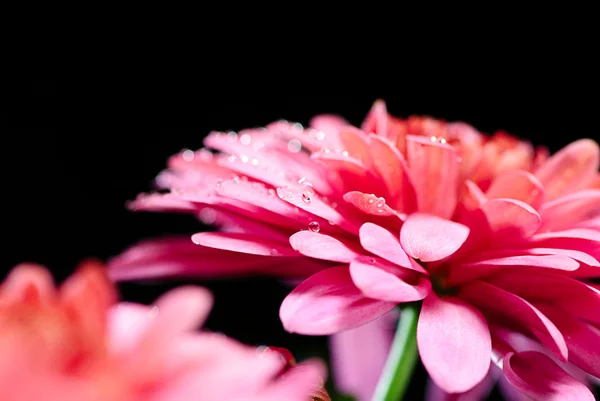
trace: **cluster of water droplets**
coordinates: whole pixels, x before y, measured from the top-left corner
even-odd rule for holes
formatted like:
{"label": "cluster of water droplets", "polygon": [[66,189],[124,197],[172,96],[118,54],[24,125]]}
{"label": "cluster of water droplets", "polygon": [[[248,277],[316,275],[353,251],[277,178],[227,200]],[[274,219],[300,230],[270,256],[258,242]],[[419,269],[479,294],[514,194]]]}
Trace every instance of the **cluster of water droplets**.
{"label": "cluster of water droplets", "polygon": [[189,149],[182,149],[180,153],[183,160],[187,162],[191,162],[195,160],[208,161],[212,160],[214,154],[205,148],[201,148],[196,151]]}
{"label": "cluster of water droplets", "polygon": [[431,136],[430,139],[431,142],[436,142],[442,144],[446,144],[447,142],[447,140],[443,137],[441,137]]}

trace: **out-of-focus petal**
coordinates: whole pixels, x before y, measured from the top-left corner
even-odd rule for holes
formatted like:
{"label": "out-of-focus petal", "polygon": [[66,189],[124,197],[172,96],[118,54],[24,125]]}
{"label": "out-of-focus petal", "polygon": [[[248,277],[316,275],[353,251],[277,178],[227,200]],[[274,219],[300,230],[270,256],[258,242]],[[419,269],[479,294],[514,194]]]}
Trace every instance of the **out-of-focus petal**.
{"label": "out-of-focus petal", "polygon": [[544,194],[543,186],[534,175],[526,171],[520,170],[509,170],[496,177],[492,182],[485,195],[490,199],[501,198],[509,198],[525,202],[537,210],[541,205],[543,200]]}

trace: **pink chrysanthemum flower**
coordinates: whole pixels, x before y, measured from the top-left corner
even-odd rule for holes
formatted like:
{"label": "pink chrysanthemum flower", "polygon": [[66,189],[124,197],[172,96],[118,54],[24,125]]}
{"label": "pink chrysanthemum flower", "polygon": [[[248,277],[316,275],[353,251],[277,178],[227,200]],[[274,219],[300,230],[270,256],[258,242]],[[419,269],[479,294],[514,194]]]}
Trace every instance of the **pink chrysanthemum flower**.
{"label": "pink chrysanthemum flower", "polygon": [[[600,190],[598,145],[590,139],[577,140],[553,156],[501,132],[489,137],[462,123],[448,123],[417,117],[402,120],[388,115],[383,102],[377,101],[360,129],[335,116],[317,116],[308,129],[281,120],[262,129],[210,134],[204,144],[220,153],[187,150],[169,160],[169,169],[158,177],[158,185],[171,191],[166,194],[142,195],[130,205],[133,209],[191,212],[204,221],[222,226],[222,232],[195,233],[193,240],[199,247],[179,242],[151,242],[132,248],[112,261],[112,275],[117,279],[175,275],[252,272],[309,277],[291,292],[281,306],[280,317],[287,331],[311,335],[326,335],[361,326],[387,313],[398,304],[423,300],[416,334],[421,359],[436,385],[449,394],[467,392],[483,380],[490,369],[490,358],[502,368],[507,381],[528,396],[539,399],[594,399],[581,378],[588,374],[600,377],[600,292],[589,280],[600,277]],[[204,270],[198,267],[199,258],[212,260]],[[144,271],[140,266],[150,263],[153,269]]]}
{"label": "pink chrysanthemum flower", "polygon": [[[52,401],[185,401],[194,400],[227,401],[234,400],[263,401],[327,399],[321,393],[323,367],[312,362],[287,369],[287,360],[275,352],[257,352],[256,348],[245,346],[223,336],[193,331],[207,316],[213,303],[210,293],[202,288],[182,287],[165,294],[152,307],[129,303],[117,303],[113,286],[105,276],[103,267],[94,263],[88,263],[62,285],[60,289],[56,289],[47,270],[37,265],[21,265],[12,271],[0,288],[0,399],[15,401],[47,400]],[[310,398],[319,394],[323,398]]]}

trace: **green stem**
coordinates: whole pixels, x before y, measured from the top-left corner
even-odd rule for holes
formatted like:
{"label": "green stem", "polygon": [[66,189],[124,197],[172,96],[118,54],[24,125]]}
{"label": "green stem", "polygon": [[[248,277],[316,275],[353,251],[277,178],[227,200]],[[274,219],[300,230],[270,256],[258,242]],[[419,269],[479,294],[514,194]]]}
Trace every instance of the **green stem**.
{"label": "green stem", "polygon": [[418,304],[411,303],[403,307],[400,319],[398,325],[388,357],[374,394],[372,401],[398,401],[402,400],[417,360],[416,330],[419,311]]}

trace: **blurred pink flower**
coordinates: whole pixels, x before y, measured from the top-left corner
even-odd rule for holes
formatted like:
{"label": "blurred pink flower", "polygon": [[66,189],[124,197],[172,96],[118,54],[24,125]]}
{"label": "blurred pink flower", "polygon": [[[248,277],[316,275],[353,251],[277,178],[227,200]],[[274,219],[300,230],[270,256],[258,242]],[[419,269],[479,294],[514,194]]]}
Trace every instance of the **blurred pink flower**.
{"label": "blurred pink flower", "polygon": [[[425,117],[399,119],[388,115],[384,102],[377,101],[359,130],[336,116],[315,116],[309,129],[282,120],[261,129],[209,134],[204,144],[222,153],[186,150],[170,159],[169,169],[157,177],[158,186],[171,190],[166,194],[141,195],[129,206],[135,210],[175,211],[193,213],[206,223],[219,225],[223,231],[196,233],[191,239],[200,246],[194,248],[189,243],[152,241],[130,249],[111,262],[111,274],[116,280],[174,275],[265,273],[285,277],[310,276],[290,293],[281,306],[280,317],[287,331],[313,335],[331,334],[359,327],[387,313],[399,303],[423,300],[417,332],[420,357],[436,385],[448,393],[466,393],[486,377],[492,356],[512,385],[532,397],[593,399],[587,388],[571,375],[559,373],[573,365],[593,376],[600,377],[600,313],[600,292],[587,281],[600,276],[600,232],[599,147],[592,139],[577,140],[551,157],[548,152],[500,132],[488,137],[464,123],[448,123]],[[519,350],[505,337],[511,333],[521,333],[536,340],[551,357],[537,351]],[[214,261],[207,267],[202,267],[207,257]],[[538,364],[530,373],[523,367]]]}
{"label": "blurred pink flower", "polygon": [[74,401],[157,401],[196,400],[227,401],[231,400],[266,401],[292,400],[308,401],[322,383],[323,368],[320,364],[311,362],[294,367],[281,375],[287,363],[276,353],[258,353],[256,348],[245,346],[225,337],[193,330],[207,317],[213,302],[210,293],[202,288],[182,287],[165,294],[152,307],[130,303],[116,303],[116,295],[112,285],[105,277],[103,267],[89,262],[56,290],[49,272],[38,265],[20,265],[11,272],[0,288],[0,399],[15,401],[47,400]]}

